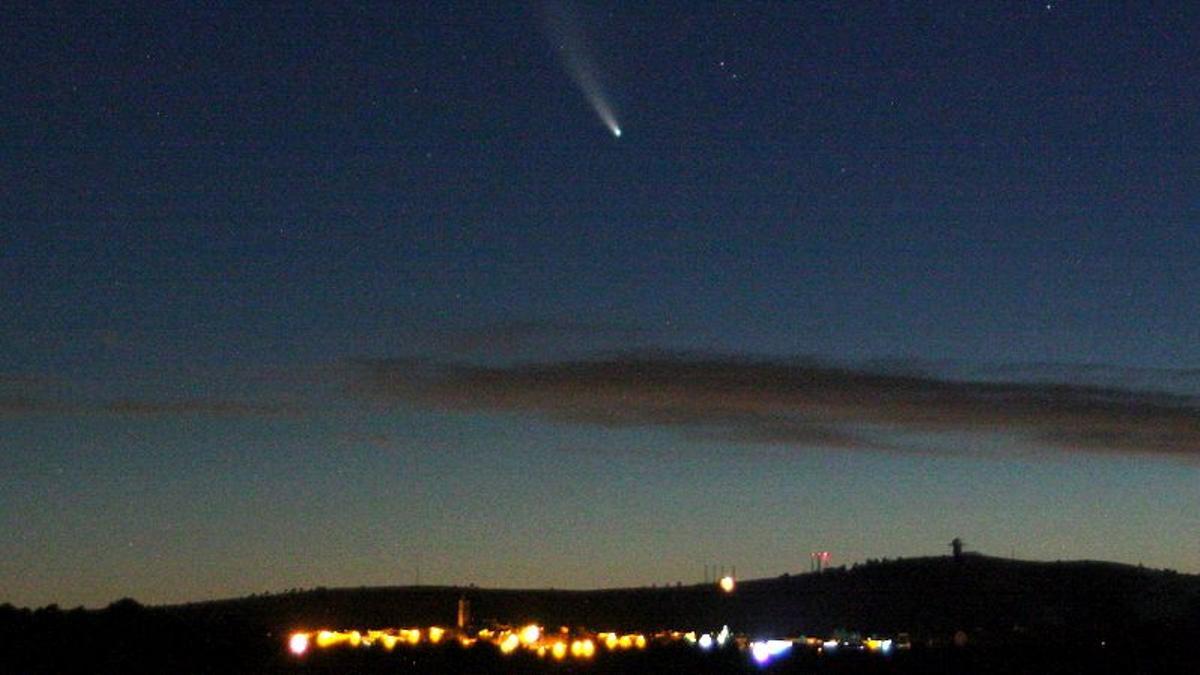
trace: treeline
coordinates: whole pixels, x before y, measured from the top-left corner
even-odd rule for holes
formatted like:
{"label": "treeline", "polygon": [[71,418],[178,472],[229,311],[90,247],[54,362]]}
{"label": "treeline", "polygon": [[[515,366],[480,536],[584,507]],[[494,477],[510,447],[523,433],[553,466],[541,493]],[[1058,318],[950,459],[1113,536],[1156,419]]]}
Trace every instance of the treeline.
{"label": "treeline", "polygon": [[53,605],[35,610],[14,608],[11,604],[0,605],[0,673],[119,673],[142,672],[273,672],[287,665],[281,657],[280,639],[264,626],[248,624],[228,615],[185,614],[143,606],[131,599],[122,599],[101,610],[75,609],[64,611]]}

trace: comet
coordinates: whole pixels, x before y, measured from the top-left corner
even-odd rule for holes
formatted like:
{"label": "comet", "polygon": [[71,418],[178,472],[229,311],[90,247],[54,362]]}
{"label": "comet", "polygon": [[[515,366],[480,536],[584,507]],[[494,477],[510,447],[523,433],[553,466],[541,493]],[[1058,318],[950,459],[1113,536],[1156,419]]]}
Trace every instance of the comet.
{"label": "comet", "polygon": [[621,138],[622,132],[615,110],[603,86],[589,45],[583,33],[579,16],[573,4],[565,2],[543,2],[543,15],[547,33],[557,52],[564,68],[600,120],[614,138]]}

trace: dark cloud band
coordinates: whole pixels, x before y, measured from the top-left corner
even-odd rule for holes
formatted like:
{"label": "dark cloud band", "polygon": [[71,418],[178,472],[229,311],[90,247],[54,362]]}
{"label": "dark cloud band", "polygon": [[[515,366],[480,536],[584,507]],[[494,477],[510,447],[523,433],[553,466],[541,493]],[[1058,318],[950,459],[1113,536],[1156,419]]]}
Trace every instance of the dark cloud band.
{"label": "dark cloud band", "polygon": [[20,396],[0,397],[0,414],[17,415],[103,415],[141,417],[160,417],[192,415],[230,417],[271,417],[293,415],[301,412],[298,407],[271,403],[258,403],[213,399],[195,399],[174,401],[124,400],[101,402],[64,401]]}
{"label": "dark cloud band", "polygon": [[431,363],[406,360],[373,360],[357,362],[356,388],[372,397],[402,401],[446,410],[508,412],[535,415],[554,420],[617,427],[653,426],[674,428],[690,435],[740,442],[886,450],[902,447],[901,436],[960,432],[1012,435],[1037,445],[1065,450],[1106,451],[1200,457],[1200,410],[1194,397],[1079,384],[961,381],[922,375],[884,373],[817,363],[651,353],[573,361],[502,367]]}

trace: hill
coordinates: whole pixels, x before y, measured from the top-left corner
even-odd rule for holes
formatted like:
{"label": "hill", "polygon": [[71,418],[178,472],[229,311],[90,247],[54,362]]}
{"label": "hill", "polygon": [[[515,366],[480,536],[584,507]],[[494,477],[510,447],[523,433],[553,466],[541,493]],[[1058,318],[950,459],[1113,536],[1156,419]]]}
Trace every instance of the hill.
{"label": "hill", "polygon": [[454,624],[458,597],[468,597],[476,620],[512,624],[536,621],[547,624],[647,630],[729,625],[743,631],[767,634],[826,634],[835,630],[888,633],[907,632],[918,638],[939,639],[960,630],[995,635],[1027,631],[1095,635],[1114,634],[1150,624],[1168,624],[1192,619],[1200,607],[1200,576],[1105,562],[1030,562],[967,554],[958,562],[950,557],[913,558],[870,563],[812,573],[740,582],[731,595],[709,585],[579,591],[487,589],[468,587],[377,587],[325,589],[163,608],[187,614],[238,616],[240,620],[280,627],[358,627]]}
{"label": "hill", "polygon": [[[916,646],[909,660],[860,672],[1081,672],[1103,666],[1106,672],[1194,672],[1191,652],[1179,648],[1200,632],[1200,576],[1103,562],[1030,562],[969,555],[881,561],[816,573],[743,581],[728,595],[712,585],[579,591],[536,589],[525,590],[427,586],[320,589],[171,606],[145,607],[128,598],[97,611],[0,607],[0,672],[296,672],[306,666],[287,655],[284,640],[294,630],[454,625],[458,599],[468,597],[476,623],[569,625],[599,630],[714,629],[722,625],[753,636],[831,635],[837,631],[884,634],[908,633]],[[465,669],[462,658],[488,659],[486,650],[457,657],[459,661],[410,666],[414,673]],[[491,661],[469,667],[472,672],[518,671],[537,664]],[[969,636],[971,650],[942,649],[959,630]],[[381,659],[352,669],[394,672],[396,661]],[[657,673],[684,655],[646,655],[669,660],[642,669]],[[852,660],[825,663],[837,672],[859,672]],[[630,672],[632,661],[612,663],[608,672]],[[328,662],[329,672],[345,672],[347,662]],[[711,672],[741,672],[722,663]],[[1147,668],[1165,657],[1171,666]],[[814,664],[797,661],[801,670]]]}

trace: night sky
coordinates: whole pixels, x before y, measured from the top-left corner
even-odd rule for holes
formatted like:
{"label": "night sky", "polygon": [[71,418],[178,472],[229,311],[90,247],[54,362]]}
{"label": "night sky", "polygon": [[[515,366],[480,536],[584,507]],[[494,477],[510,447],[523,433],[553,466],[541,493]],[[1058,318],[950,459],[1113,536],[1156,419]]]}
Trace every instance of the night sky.
{"label": "night sky", "polygon": [[830,549],[834,565],[882,557],[943,554],[957,535],[981,553],[1035,559],[1104,559],[1200,573],[1200,12],[1191,2],[657,3],[136,3],[150,6],[12,1],[0,11],[0,602],[99,606],[125,596],[156,604],[318,586],[435,583],[582,588],[702,581],[705,564],[735,565],[743,578],[808,570],[810,551]]}

